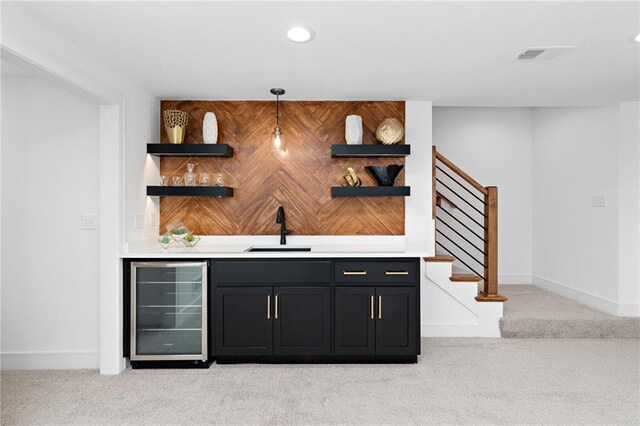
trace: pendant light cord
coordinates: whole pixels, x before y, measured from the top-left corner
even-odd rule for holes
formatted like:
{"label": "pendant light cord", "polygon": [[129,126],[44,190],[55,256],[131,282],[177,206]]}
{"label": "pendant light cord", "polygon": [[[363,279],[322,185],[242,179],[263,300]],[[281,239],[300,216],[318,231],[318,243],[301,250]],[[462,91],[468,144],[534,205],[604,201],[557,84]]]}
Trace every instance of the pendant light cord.
{"label": "pendant light cord", "polygon": [[275,126],[279,127],[279,95],[276,95],[276,99],[277,115],[276,114],[277,121],[277,125]]}

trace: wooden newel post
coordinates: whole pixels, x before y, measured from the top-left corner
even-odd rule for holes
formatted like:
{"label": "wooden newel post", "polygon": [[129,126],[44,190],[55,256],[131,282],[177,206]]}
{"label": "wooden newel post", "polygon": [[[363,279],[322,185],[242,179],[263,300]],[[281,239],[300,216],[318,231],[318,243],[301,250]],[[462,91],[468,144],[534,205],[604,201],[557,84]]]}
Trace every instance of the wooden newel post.
{"label": "wooden newel post", "polygon": [[486,187],[487,193],[485,196],[485,207],[484,211],[485,217],[484,223],[485,233],[484,254],[485,267],[484,271],[485,275],[484,287],[484,291],[479,294],[477,300],[482,301],[503,301],[507,298],[499,294],[498,289],[498,188],[493,186]]}

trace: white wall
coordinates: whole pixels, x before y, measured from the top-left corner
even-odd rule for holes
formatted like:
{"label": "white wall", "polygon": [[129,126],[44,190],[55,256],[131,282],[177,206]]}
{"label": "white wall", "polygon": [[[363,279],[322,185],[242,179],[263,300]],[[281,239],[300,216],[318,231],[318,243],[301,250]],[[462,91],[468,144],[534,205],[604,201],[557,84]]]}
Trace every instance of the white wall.
{"label": "white wall", "polygon": [[[110,223],[110,229],[98,229],[102,236],[99,244],[105,249],[100,255],[100,303],[90,303],[94,312],[100,312],[100,371],[105,374],[117,374],[124,366],[122,355],[122,285],[118,254],[124,247],[125,240],[139,240],[151,238],[157,235],[157,225],[148,221],[151,215],[157,216],[157,208],[145,197],[144,188],[147,183],[157,180],[153,162],[147,158],[145,143],[158,139],[159,104],[153,95],[111,68],[109,64],[95,58],[92,53],[78,49],[72,41],[59,36],[56,30],[25,12],[21,4],[16,2],[2,4],[2,35],[1,39],[3,54],[7,52],[47,70],[53,76],[69,83],[79,93],[96,95],[106,104],[100,107],[100,149],[105,155],[101,155],[100,174],[110,178],[100,180],[101,191],[109,196],[100,200],[99,208],[110,213],[102,221],[98,217],[98,223]],[[58,359],[57,363],[77,367],[85,365],[64,353],[50,355]],[[144,215],[145,221],[142,229],[134,229],[134,214]],[[47,362],[42,362],[32,368],[47,368]],[[113,208],[103,207],[112,202]],[[74,297],[72,291],[65,297]],[[3,322],[9,319],[3,314]]]}
{"label": "white wall", "polygon": [[618,164],[619,189],[618,193],[619,203],[618,244],[619,263],[618,268],[619,277],[618,288],[618,314],[628,316],[640,316],[640,102],[625,102],[619,104],[619,137]]}
{"label": "white wall", "polygon": [[[638,102],[625,102],[613,107],[583,108],[434,108],[433,117],[434,144],[441,152],[484,185],[495,184],[499,189],[499,271],[501,283],[528,282],[528,276],[536,284],[604,311],[619,315],[640,315],[640,107]],[[591,198],[603,194],[607,199],[607,207],[591,207]]]}
{"label": "white wall", "polygon": [[[533,225],[534,283],[612,313],[617,313],[618,283],[618,229],[619,217],[618,170],[618,137],[619,133],[618,110],[614,108],[535,108],[534,112],[533,143],[533,167],[534,185],[533,198],[534,220]],[[607,207],[591,207],[592,196],[606,196]]]}
{"label": "white wall", "polygon": [[[1,101],[3,98],[3,93],[1,81],[0,82],[0,354],[2,351],[2,328],[3,324],[2,315],[2,276],[3,272],[2,263],[2,257],[3,253],[2,248],[2,220],[3,196],[2,185],[4,184],[4,180],[2,178],[2,143],[1,144],[2,136],[3,122],[2,118],[3,114],[2,102]],[[2,359],[1,355],[0,356],[0,371],[2,368]],[[0,60],[0,67],[2,66]]]}
{"label": "white wall", "polygon": [[[37,50],[39,58],[60,68],[66,68],[76,75],[81,75],[87,85],[104,86],[106,91],[110,90],[124,98],[124,128],[125,150],[123,157],[125,164],[124,174],[126,181],[124,188],[125,196],[124,208],[126,241],[135,241],[157,237],[157,225],[150,222],[151,215],[157,216],[157,208],[147,199],[145,191],[147,183],[156,182],[158,178],[153,162],[146,154],[146,143],[159,140],[159,100],[138,84],[131,81],[88,52],[78,49],[73,42],[62,37],[46,23],[24,11],[19,2],[5,2],[2,6],[2,43],[18,46],[25,51]],[[135,213],[145,216],[145,222],[142,229],[136,229],[134,221]]]}
{"label": "white wall", "polygon": [[431,197],[432,186],[431,171],[432,131],[432,102],[426,102],[406,101],[405,106],[406,138],[407,143],[411,145],[412,154],[405,158],[406,172],[405,184],[411,187],[411,196],[405,199],[405,230],[407,246],[429,253],[433,253],[434,241],[434,230],[431,215],[432,206]]}
{"label": "white wall", "polygon": [[98,106],[42,80],[34,78],[2,78],[2,108],[3,114],[2,141],[2,247],[2,368],[97,368],[99,361],[98,282],[98,242],[96,230],[80,230],[80,214],[97,214],[98,202]]}
{"label": "white wall", "polygon": [[[438,151],[461,168],[484,186],[498,186],[499,212],[498,242],[499,258],[499,283],[530,283],[532,272],[532,165],[531,142],[532,112],[530,108],[470,108],[436,107],[433,111],[433,143]],[[466,195],[463,189],[458,191]]]}

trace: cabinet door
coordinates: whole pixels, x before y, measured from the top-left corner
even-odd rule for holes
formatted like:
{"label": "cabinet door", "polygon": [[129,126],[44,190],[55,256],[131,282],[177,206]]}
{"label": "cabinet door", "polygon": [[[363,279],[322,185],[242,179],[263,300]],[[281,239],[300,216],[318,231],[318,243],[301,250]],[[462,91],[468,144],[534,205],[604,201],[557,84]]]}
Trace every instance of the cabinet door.
{"label": "cabinet door", "polygon": [[373,355],[375,351],[375,289],[371,287],[335,287],[335,349],[337,355]]}
{"label": "cabinet door", "polygon": [[324,355],[330,353],[331,324],[330,311],[330,287],[274,287],[275,296],[274,317],[274,355]]}
{"label": "cabinet door", "polygon": [[273,299],[271,287],[243,287],[241,288],[217,288],[216,293],[216,354],[221,355],[252,356],[250,355],[273,355],[273,336],[272,311]]}
{"label": "cabinet door", "polygon": [[376,287],[376,301],[377,307],[376,318],[376,355],[416,355],[416,314],[415,287]]}

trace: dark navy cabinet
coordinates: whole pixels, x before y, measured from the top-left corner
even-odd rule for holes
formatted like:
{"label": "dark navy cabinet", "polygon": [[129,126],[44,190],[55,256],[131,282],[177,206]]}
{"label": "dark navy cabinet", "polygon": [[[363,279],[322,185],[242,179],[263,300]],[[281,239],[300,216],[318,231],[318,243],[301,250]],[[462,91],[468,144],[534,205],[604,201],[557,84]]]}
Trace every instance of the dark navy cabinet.
{"label": "dark navy cabinet", "polygon": [[383,355],[406,355],[415,354],[417,342],[416,335],[416,302],[415,289],[408,287],[392,287],[384,286],[376,288],[377,315],[376,326],[376,354]]}
{"label": "dark navy cabinet", "polygon": [[331,321],[331,309],[330,305],[331,293],[330,287],[306,287],[297,286],[293,287],[274,287],[274,354],[287,356],[302,355],[330,355]]}
{"label": "dark navy cabinet", "polygon": [[271,319],[272,287],[226,287],[215,289],[215,319],[216,351],[218,355],[243,355],[252,356],[273,354],[273,327]]}
{"label": "dark navy cabinet", "polygon": [[415,355],[418,342],[417,334],[416,293],[414,288],[410,287],[335,287],[335,341],[336,353],[346,355]]}
{"label": "dark navy cabinet", "polygon": [[410,258],[394,259],[283,259],[232,259],[212,260],[211,271],[215,308],[215,339],[214,356],[219,363],[239,362],[416,362],[419,351],[419,260]]}
{"label": "dark navy cabinet", "polygon": [[335,352],[340,355],[375,355],[376,301],[375,287],[353,287],[335,287]]}

